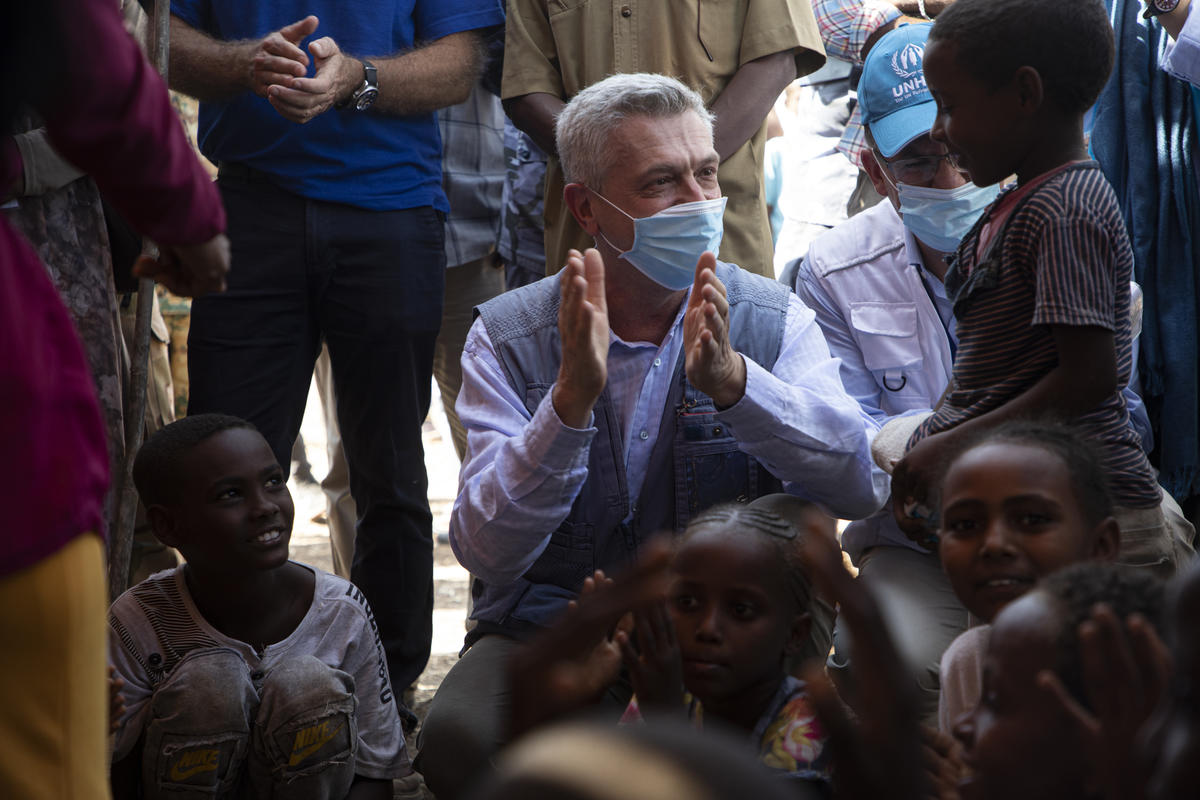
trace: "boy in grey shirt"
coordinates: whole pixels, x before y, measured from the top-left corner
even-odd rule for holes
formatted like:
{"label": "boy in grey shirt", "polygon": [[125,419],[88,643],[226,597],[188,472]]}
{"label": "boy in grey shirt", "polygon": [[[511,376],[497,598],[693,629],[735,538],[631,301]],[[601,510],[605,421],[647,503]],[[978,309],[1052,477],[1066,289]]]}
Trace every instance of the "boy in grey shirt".
{"label": "boy in grey shirt", "polygon": [[158,538],[181,551],[187,563],[152,576],[120,596],[109,610],[110,652],[126,708],[117,730],[112,777],[115,796],[156,798],[190,790],[225,796],[286,796],[290,798],[392,798],[392,781],[412,772],[374,618],[360,590],[345,580],[287,559],[294,509],[283,472],[265,440],[248,422],[224,415],[199,415],[171,424],[146,441],[134,464],[134,479]]}

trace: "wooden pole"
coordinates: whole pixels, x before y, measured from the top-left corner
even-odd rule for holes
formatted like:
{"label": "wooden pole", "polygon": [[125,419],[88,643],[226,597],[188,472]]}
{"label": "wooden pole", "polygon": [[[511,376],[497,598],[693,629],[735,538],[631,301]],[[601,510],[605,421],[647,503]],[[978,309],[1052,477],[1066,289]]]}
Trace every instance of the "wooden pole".
{"label": "wooden pole", "polygon": [[[133,460],[143,440],[148,390],[151,317],[154,299],[154,281],[144,278],[138,281],[137,306],[129,386],[126,394],[124,466],[118,480],[116,524],[109,541],[109,586],[110,600],[114,600],[127,588],[132,550],[133,536],[139,501],[132,479]],[[169,0],[154,0],[147,48],[152,62],[165,81],[167,77],[169,50],[169,27],[170,7]],[[143,251],[150,255],[157,255],[157,249],[153,243],[146,240]]]}

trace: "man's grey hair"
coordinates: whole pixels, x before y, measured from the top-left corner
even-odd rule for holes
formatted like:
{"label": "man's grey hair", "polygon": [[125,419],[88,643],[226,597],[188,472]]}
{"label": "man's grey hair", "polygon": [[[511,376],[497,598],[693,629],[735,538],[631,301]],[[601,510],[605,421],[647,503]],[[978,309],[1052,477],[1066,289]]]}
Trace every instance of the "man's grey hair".
{"label": "man's grey hair", "polygon": [[588,87],[575,96],[558,116],[556,126],[556,145],[567,182],[581,183],[595,189],[600,188],[609,163],[607,145],[614,131],[630,116],[673,117],[692,111],[705,123],[711,138],[715,118],[699,94],[678,80],[664,75],[645,73],[616,74]]}

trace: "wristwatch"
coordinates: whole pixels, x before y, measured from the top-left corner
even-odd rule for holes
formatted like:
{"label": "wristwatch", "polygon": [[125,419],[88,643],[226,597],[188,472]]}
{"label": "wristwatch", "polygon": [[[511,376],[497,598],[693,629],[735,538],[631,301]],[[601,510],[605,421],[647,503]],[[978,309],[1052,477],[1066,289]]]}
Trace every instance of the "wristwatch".
{"label": "wristwatch", "polygon": [[1143,14],[1143,18],[1148,19],[1155,16],[1168,13],[1175,10],[1181,0],[1146,0],[1147,6]]}
{"label": "wristwatch", "polygon": [[363,59],[364,78],[363,82],[343,105],[344,108],[353,105],[354,109],[361,112],[366,110],[376,101],[378,94],[377,68],[367,60]]}

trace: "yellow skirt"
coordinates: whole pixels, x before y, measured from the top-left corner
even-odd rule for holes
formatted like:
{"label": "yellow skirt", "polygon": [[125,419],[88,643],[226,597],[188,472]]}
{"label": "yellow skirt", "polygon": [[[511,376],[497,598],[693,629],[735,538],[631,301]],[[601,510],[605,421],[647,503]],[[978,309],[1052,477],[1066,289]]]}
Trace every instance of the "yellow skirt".
{"label": "yellow skirt", "polygon": [[87,534],[76,537],[59,551],[32,566],[0,579],[0,797],[27,800],[107,800],[110,795],[107,773],[107,734],[108,698],[106,664],[106,610],[108,605],[102,540],[96,535]]}

